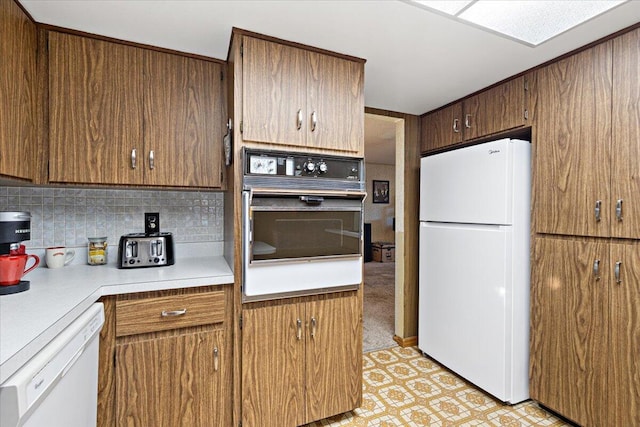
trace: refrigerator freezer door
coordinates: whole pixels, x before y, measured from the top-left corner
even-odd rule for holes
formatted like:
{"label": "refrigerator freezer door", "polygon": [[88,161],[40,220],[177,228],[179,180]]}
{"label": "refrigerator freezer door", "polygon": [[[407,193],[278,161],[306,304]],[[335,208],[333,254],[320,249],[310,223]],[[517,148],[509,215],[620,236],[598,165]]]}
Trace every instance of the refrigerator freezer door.
{"label": "refrigerator freezer door", "polygon": [[[513,322],[509,314],[511,310],[511,226],[456,225],[421,223],[420,231],[419,316],[418,345],[421,350],[450,369],[503,401],[512,401],[511,347]],[[519,331],[527,328],[515,327]],[[526,388],[526,372],[524,380]]]}
{"label": "refrigerator freezer door", "polygon": [[513,193],[514,173],[528,170],[530,144],[525,141],[504,139],[446,152],[426,157],[421,160],[421,180],[420,221],[490,224],[511,224],[513,213],[513,197],[520,196]]}

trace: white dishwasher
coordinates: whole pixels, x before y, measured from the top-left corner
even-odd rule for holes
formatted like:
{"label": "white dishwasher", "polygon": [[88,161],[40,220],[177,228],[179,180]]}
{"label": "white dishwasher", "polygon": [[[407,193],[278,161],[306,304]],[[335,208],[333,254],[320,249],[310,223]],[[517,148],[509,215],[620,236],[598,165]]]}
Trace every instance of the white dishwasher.
{"label": "white dishwasher", "polygon": [[104,322],[104,311],[102,303],[95,303],[57,336],[4,383],[0,387],[0,426],[5,427],[88,427],[96,425],[99,333]]}

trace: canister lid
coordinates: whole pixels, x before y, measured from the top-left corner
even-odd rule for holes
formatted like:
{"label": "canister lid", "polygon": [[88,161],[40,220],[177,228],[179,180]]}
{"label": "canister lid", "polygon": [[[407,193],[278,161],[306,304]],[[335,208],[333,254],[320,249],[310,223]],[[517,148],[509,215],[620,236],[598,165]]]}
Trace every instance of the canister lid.
{"label": "canister lid", "polygon": [[13,222],[30,221],[32,217],[31,216],[30,212],[21,211],[0,211],[0,222]]}

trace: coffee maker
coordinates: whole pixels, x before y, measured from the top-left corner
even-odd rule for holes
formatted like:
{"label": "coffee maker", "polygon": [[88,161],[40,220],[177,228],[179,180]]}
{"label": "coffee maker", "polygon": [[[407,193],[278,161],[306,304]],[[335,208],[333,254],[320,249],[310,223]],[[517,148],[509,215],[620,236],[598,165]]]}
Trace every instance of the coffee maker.
{"label": "coffee maker", "polygon": [[[0,213],[0,255],[19,254],[23,248],[20,243],[31,238],[31,216],[30,212],[8,212],[4,211]],[[22,280],[14,285],[10,285],[0,286],[0,295],[11,294],[28,290],[30,286],[29,281]]]}

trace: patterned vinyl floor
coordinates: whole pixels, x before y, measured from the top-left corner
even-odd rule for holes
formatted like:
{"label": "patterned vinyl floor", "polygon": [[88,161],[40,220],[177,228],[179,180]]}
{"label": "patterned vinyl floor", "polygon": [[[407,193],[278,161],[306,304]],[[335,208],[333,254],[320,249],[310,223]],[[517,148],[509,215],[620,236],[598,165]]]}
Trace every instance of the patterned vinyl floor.
{"label": "patterned vinyl floor", "polygon": [[540,426],[570,426],[530,401],[512,406],[506,405],[476,388],[424,356],[415,347],[411,348],[395,347],[364,354],[363,369],[363,405],[354,411],[310,424],[306,427],[332,426],[369,426],[373,427],[410,426],[436,426],[440,427],[467,426],[496,426],[517,427]]}

